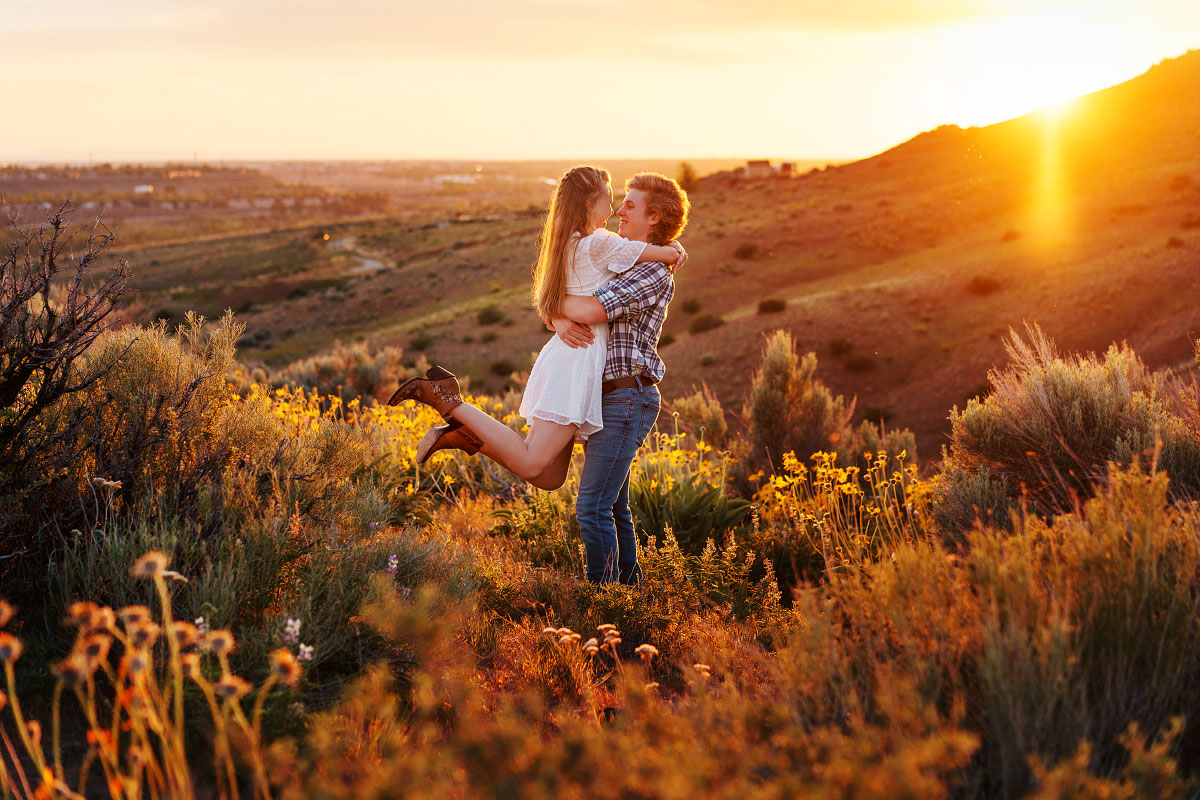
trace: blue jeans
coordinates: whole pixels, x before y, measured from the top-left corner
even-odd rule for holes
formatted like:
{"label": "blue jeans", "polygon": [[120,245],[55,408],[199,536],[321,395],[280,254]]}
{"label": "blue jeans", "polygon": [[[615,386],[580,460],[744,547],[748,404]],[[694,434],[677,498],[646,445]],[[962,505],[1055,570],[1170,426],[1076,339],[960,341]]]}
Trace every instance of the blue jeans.
{"label": "blue jeans", "polygon": [[629,477],[632,460],[656,421],[660,406],[660,396],[656,386],[617,389],[603,395],[603,428],[589,437],[585,449],[585,459],[576,506],[577,517],[585,550],[587,579],[595,583],[639,584],[642,577],[637,558],[637,539],[629,506]]}

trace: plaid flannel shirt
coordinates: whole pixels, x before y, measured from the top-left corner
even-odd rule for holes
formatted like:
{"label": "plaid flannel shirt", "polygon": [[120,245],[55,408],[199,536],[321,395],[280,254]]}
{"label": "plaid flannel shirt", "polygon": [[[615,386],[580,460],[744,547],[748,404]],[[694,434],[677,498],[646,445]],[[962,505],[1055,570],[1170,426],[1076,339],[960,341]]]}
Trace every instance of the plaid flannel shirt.
{"label": "plaid flannel shirt", "polygon": [[657,262],[648,262],[636,265],[595,292],[595,296],[605,309],[610,324],[608,348],[603,376],[604,381],[625,377],[646,376],[661,382],[666,368],[656,350],[663,324],[667,315],[667,307],[674,294],[674,282],[668,266]]}

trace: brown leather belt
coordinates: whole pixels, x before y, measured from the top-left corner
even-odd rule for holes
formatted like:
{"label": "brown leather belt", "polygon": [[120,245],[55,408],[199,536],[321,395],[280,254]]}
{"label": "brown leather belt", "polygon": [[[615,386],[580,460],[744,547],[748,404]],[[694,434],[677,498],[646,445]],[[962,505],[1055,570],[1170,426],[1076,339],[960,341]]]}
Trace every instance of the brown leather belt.
{"label": "brown leather belt", "polygon": [[650,377],[642,376],[635,376],[615,379],[602,382],[602,394],[606,394],[617,389],[651,386],[656,384],[658,381]]}

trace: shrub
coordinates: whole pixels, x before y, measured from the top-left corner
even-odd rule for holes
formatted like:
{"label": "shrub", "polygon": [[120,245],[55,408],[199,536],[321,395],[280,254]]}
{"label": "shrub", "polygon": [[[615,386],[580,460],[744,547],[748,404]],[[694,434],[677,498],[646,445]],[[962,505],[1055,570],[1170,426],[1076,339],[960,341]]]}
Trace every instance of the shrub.
{"label": "shrub", "polygon": [[505,315],[495,305],[489,305],[479,310],[476,315],[476,320],[479,325],[490,325],[499,323],[505,319]]}
{"label": "shrub", "polygon": [[[399,380],[412,375],[413,371],[403,365],[404,349],[392,346],[381,347],[373,351],[364,341],[347,345],[337,341],[331,350],[294,362],[271,374],[271,382],[276,385],[286,385],[305,390],[314,390],[324,396],[336,396],[347,402],[356,398],[368,399],[389,394]],[[415,339],[413,345],[416,350],[422,349]]]}
{"label": "shrub", "polygon": [[516,368],[512,361],[508,359],[501,359],[491,363],[490,370],[494,375],[505,377],[513,373]]}
{"label": "shrub", "polygon": [[699,361],[700,366],[706,367],[716,363],[717,357],[712,351],[701,354]]}
{"label": "shrub", "polygon": [[668,346],[676,341],[676,337],[672,334],[668,333],[664,333],[659,337],[658,347],[664,347]]}
{"label": "shrub", "polygon": [[570,570],[578,566],[581,543],[578,526],[573,508],[560,492],[539,492],[526,495],[513,504],[494,510],[491,517],[497,521],[487,533],[492,537],[503,537],[518,544],[529,563],[536,567],[550,566]]}
{"label": "shrub", "polygon": [[780,467],[782,454],[789,451],[802,454],[803,459],[815,452],[835,447],[843,431],[847,430],[851,413],[841,396],[835,396],[816,379],[817,361],[815,354],[798,355],[791,335],[780,329],[768,337],[764,346],[760,368],[753,375],[749,401],[744,411],[749,422],[752,453],[763,455],[773,470]]}
{"label": "shrub", "polygon": [[661,540],[669,526],[689,554],[698,554],[709,537],[739,525],[749,511],[750,503],[726,494],[724,456],[714,452],[712,443],[695,438],[695,448],[684,448],[685,432],[675,435],[660,433],[651,436],[643,447],[630,473],[630,496],[631,508],[642,532]]}
{"label": "shrub", "polygon": [[725,444],[727,428],[723,407],[719,400],[705,384],[701,389],[688,396],[677,398],[670,405],[679,426],[683,431],[707,442],[718,449]]}
{"label": "shrub", "polygon": [[117,321],[112,313],[127,288],[128,267],[123,259],[99,276],[103,252],[115,237],[98,222],[89,231],[68,275],[63,276],[66,249],[86,227],[70,233],[66,220],[72,210],[65,203],[58,213],[35,231],[24,231],[14,225],[16,236],[0,256],[0,489],[0,528],[15,532],[8,554],[17,554],[47,520],[36,518],[43,499],[36,497],[39,489],[73,462],[77,453],[62,444],[87,423],[82,415],[61,417],[56,425],[39,424],[39,418],[57,404],[92,386],[114,367],[118,354],[110,353],[108,359],[82,359],[97,338]]}
{"label": "shrub", "polygon": [[693,318],[689,323],[688,330],[690,334],[697,334],[717,328],[724,324],[724,320],[720,316],[710,313],[703,313]]}
{"label": "shrub", "polygon": [[763,314],[782,312],[786,307],[787,303],[785,299],[769,298],[759,301],[757,308],[757,314]]}
{"label": "shrub", "polygon": [[488,343],[496,340],[497,336],[496,331],[488,330],[481,333],[479,339],[480,343]]}
{"label": "shrub", "polygon": [[997,530],[1008,530],[1012,528],[1011,515],[1018,509],[1012,498],[1013,492],[1005,476],[995,474],[985,464],[972,474],[959,464],[948,462],[943,464],[942,469],[935,482],[933,514],[946,544],[954,548],[965,542],[965,533],[979,523]]}
{"label": "shrub", "polygon": [[409,342],[409,347],[416,351],[421,351],[429,349],[433,343],[433,339],[426,333],[422,332],[415,335]]}
{"label": "shrub", "polygon": [[856,465],[863,454],[884,450],[891,457],[905,450],[914,460],[916,451],[915,439],[908,430],[884,431],[879,425],[866,421],[855,430],[849,424],[853,414],[853,404],[847,405],[841,395],[835,396],[816,376],[817,356],[810,352],[801,358],[796,351],[794,341],[786,331],[778,330],[768,337],[760,367],[753,375],[749,401],[742,410],[749,423],[749,438],[746,462],[752,465],[764,464],[771,472],[780,469],[782,456],[789,451],[804,460],[817,451],[835,452],[841,465]]}
{"label": "shrub", "polygon": [[1168,238],[1166,245],[1169,248],[1181,248],[1185,246],[1184,240],[1176,236],[1172,236]]}
{"label": "shrub", "polygon": [[734,257],[743,260],[752,260],[757,258],[759,254],[759,248],[757,244],[753,243],[743,243],[736,248],[734,252]]}
{"label": "shrub", "polygon": [[[737,619],[749,622],[754,629],[767,634],[785,615],[781,607],[781,596],[770,560],[763,560],[760,567],[758,555],[736,542],[732,532],[725,537],[723,546],[719,546],[714,538],[706,538],[698,552],[692,547],[682,547],[673,533],[668,528],[660,545],[655,537],[651,536],[639,557],[646,581],[677,587],[690,587],[703,602],[727,607]],[[698,606],[696,601],[684,601]]]}
{"label": "shrub", "polygon": [[1152,736],[1167,730],[1174,715],[1192,718],[1200,709],[1200,687],[1189,677],[1200,664],[1200,617],[1196,612],[1200,555],[1190,543],[1200,522],[1193,512],[1170,505],[1166,474],[1149,475],[1135,467],[1126,472],[1110,468],[1104,488],[1077,513],[1062,515],[1050,527],[1035,517],[1025,517],[1014,535],[985,531],[971,537],[971,568],[982,605],[978,706],[984,735],[981,761],[986,773],[1012,793],[1022,792],[1030,777],[1024,754],[1037,753],[1050,762],[1070,758],[1076,742],[1086,738],[1093,746],[1091,762],[1101,774],[1116,770],[1125,761],[1121,736],[1132,722]]}
{"label": "shrub", "polygon": [[688,299],[681,302],[681,307],[684,313],[691,314],[697,313],[701,307],[699,301],[694,299]]}
{"label": "shrub", "polygon": [[695,188],[698,178],[694,167],[689,162],[683,161],[679,165],[676,181],[685,192],[690,192]]}
{"label": "shrub", "polygon": [[843,338],[836,338],[830,341],[829,348],[831,354],[836,358],[844,358],[849,356],[853,351],[853,345],[847,340]]}
{"label": "shrub", "polygon": [[994,293],[1003,288],[1002,284],[997,279],[985,276],[975,276],[969,282],[967,288],[970,293],[980,296],[986,296]]}
{"label": "shrub", "polygon": [[[230,406],[225,377],[233,364],[234,343],[241,331],[229,315],[206,337],[200,318],[190,317],[188,326],[169,336],[161,323],[145,330],[132,325],[105,334],[97,340],[84,359],[84,370],[103,373],[83,390],[61,399],[38,419],[37,436],[48,444],[39,457],[60,465],[58,473],[49,478],[39,498],[40,514],[47,524],[62,530],[88,530],[109,512],[97,499],[105,494],[95,481],[102,479],[119,490],[115,508],[143,513],[183,508],[199,515],[215,505],[209,487],[220,478],[237,448],[254,453],[262,440],[262,421]],[[21,570],[34,587],[45,578],[45,565],[57,543],[50,538],[31,539],[23,558],[4,565]]]}
{"label": "shrub", "polygon": [[1104,479],[1108,461],[1129,465],[1135,458],[1152,458],[1158,440],[1162,441],[1157,464],[1168,472],[1176,490],[1192,496],[1200,487],[1200,440],[1171,409],[1171,388],[1164,377],[1152,374],[1128,346],[1111,346],[1101,359],[1095,355],[1060,357],[1038,326],[1027,327],[1028,342],[1012,331],[1006,345],[1011,365],[988,373],[993,392],[983,400],[969,400],[965,409],[951,411],[951,447],[943,467],[947,482],[975,475],[986,466],[1014,492],[1020,489],[1038,511],[1049,513],[1070,509],[1077,498],[1090,497],[1095,483]]}

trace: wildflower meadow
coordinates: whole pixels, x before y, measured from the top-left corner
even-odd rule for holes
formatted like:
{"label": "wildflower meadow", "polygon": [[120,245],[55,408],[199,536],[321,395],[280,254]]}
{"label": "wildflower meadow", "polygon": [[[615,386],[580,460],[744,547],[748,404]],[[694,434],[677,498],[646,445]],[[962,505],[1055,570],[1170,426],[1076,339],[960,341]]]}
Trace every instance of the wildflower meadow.
{"label": "wildflower meadow", "polygon": [[[1200,518],[1194,466],[1200,449],[1196,386],[1147,370],[1127,348],[1099,356],[1060,355],[1038,330],[1010,334],[1011,365],[992,371],[989,395],[950,412],[954,437],[940,458],[920,462],[911,433],[851,422],[847,404],[821,384],[817,362],[781,330],[767,338],[741,414],[729,414],[705,393],[668,404],[634,464],[630,490],[645,577],[639,587],[588,584],[572,505],[579,467],[558,492],[534,491],[486,460],[446,451],[417,466],[415,444],[439,418],[427,408],[386,406],[329,378],[293,383],[312,363],[273,376],[238,363],[239,324],[232,317],[103,330],[83,353],[63,353],[85,384],[40,403],[36,374],[20,387],[5,419],[19,420],[0,479],[4,556],[0,561],[0,796],[7,798],[151,797],[288,798],[669,798],[1194,797],[1200,789]],[[365,348],[342,348],[338,368],[362,376],[352,386],[388,386],[416,367]],[[469,398],[520,431],[512,394]]]}

